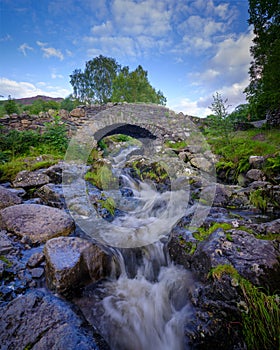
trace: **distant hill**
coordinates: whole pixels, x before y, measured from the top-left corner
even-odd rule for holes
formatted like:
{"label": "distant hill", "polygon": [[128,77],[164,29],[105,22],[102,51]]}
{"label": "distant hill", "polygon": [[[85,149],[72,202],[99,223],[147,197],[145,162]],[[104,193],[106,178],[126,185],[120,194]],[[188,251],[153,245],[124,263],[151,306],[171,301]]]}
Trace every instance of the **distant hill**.
{"label": "distant hill", "polygon": [[38,96],[26,98],[14,99],[15,102],[19,104],[27,105],[31,104],[35,101],[41,99],[39,100],[48,101],[54,101],[59,103],[63,101],[63,98],[54,98],[46,96],[40,95],[36,95]]}

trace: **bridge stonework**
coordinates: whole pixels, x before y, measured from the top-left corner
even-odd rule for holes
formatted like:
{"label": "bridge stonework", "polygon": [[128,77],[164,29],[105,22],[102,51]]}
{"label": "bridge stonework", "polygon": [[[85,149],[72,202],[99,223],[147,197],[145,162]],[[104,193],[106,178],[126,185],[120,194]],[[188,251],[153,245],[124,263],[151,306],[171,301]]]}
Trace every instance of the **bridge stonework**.
{"label": "bridge stonework", "polygon": [[85,125],[87,124],[98,141],[103,137],[116,133],[122,133],[141,139],[154,139],[155,144],[159,145],[165,142],[166,140],[175,141],[185,140],[189,137],[191,132],[194,132],[195,126],[189,117],[181,113],[177,114],[166,107],[152,104],[134,103],[136,104],[121,103],[123,104],[117,104],[98,113],[97,114],[95,109],[94,112],[90,109],[86,111]]}

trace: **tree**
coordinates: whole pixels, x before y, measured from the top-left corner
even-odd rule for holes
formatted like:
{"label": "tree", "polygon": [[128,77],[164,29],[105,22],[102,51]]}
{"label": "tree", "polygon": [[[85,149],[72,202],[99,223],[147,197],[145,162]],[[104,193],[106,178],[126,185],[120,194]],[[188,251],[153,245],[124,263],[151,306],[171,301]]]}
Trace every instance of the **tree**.
{"label": "tree", "polygon": [[210,127],[212,131],[212,133],[215,133],[222,137],[223,141],[226,143],[231,143],[231,139],[230,137],[231,133],[233,130],[233,123],[230,117],[229,116],[228,111],[229,105],[227,105],[228,100],[226,99],[224,100],[221,95],[217,92],[216,91],[216,95],[213,96],[213,100],[214,100],[209,108],[212,110],[213,114],[210,118]]}
{"label": "tree", "polygon": [[249,24],[253,25],[255,37],[253,41],[253,45],[250,50],[253,58],[249,71],[250,77],[250,84],[245,90],[246,95],[254,115],[255,113],[258,119],[263,119],[266,114],[276,112],[280,107],[280,86],[279,84],[280,78],[280,5],[279,0],[249,0]]}
{"label": "tree", "polygon": [[115,59],[106,57],[101,55],[86,63],[85,71],[83,73],[80,69],[76,69],[70,77],[70,82],[73,87],[73,97],[82,101],[83,102],[93,102],[106,103],[110,101],[117,102],[123,101],[130,102],[144,102],[160,104],[166,104],[166,99],[161,91],[156,91],[150,84],[148,80],[148,72],[146,71],[139,65],[134,71],[130,72],[128,66],[121,67],[116,61]]}
{"label": "tree", "polygon": [[8,99],[5,103],[4,106],[6,113],[10,115],[14,113],[19,113],[19,107],[16,103],[11,97],[9,94]]}
{"label": "tree", "polygon": [[151,85],[148,80],[148,72],[143,69],[140,64],[133,72],[129,72],[129,67],[124,67],[114,80],[113,83],[113,88],[112,101],[115,102],[123,101],[130,102],[141,102],[161,104],[163,105],[166,103],[166,99],[161,91],[156,91]]}
{"label": "tree", "polygon": [[79,69],[74,70],[73,74],[70,77],[70,82],[73,87],[73,94],[75,98],[80,100],[84,102],[94,102],[105,103],[111,100],[112,92],[112,85],[113,81],[117,74],[120,68],[120,66],[115,59],[107,57],[101,55],[87,62],[86,63],[85,71],[83,72]]}

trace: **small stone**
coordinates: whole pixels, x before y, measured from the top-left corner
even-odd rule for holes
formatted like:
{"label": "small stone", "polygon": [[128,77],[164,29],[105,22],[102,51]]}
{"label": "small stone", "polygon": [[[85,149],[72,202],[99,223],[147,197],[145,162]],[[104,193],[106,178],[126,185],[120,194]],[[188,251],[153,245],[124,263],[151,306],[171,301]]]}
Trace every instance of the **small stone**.
{"label": "small stone", "polygon": [[249,159],[249,163],[253,169],[261,169],[262,165],[263,166],[265,159],[263,156],[250,156]]}
{"label": "small stone", "polygon": [[261,181],[265,180],[265,177],[263,172],[259,169],[251,169],[246,173],[246,177],[251,180],[256,181]]}
{"label": "small stone", "polygon": [[31,270],[31,274],[32,278],[40,278],[42,277],[44,273],[44,269],[39,267],[37,268],[35,268]]}
{"label": "small stone", "polygon": [[43,253],[41,252],[39,253],[34,253],[29,259],[27,263],[27,266],[33,268],[37,267],[38,266],[43,262],[45,258]]}

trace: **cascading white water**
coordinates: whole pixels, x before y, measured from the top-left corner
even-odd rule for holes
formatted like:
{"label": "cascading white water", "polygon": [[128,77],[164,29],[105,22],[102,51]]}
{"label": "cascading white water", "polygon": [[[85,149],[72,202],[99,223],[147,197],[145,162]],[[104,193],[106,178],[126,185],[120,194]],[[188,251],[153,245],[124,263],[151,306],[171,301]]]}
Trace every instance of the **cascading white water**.
{"label": "cascading white water", "polygon": [[[126,186],[132,190],[134,195],[131,201],[120,197],[119,191],[113,191],[107,194],[114,197],[121,209],[126,211],[125,215],[114,219],[110,232],[103,231],[102,236],[103,241],[110,240],[112,246],[111,250],[118,262],[120,273],[118,278],[114,277],[100,285],[96,291],[96,301],[93,314],[100,332],[108,342],[112,350],[176,350],[187,349],[187,345],[184,340],[184,326],[191,315],[191,308],[188,298],[188,291],[193,284],[190,273],[183,268],[171,263],[166,249],[166,242],[172,227],[182,215],[181,211],[176,212],[176,204],[168,211],[166,207],[171,198],[171,192],[158,193],[152,184],[138,182],[127,175],[122,175]],[[127,149],[122,153],[114,158],[115,167],[120,169],[129,153]],[[181,204],[185,195],[184,191],[178,191],[175,198]],[[154,242],[143,246],[137,243],[147,235],[147,242]],[[131,249],[125,244],[128,239],[138,244],[131,244]],[[132,234],[127,234],[130,229]]]}

